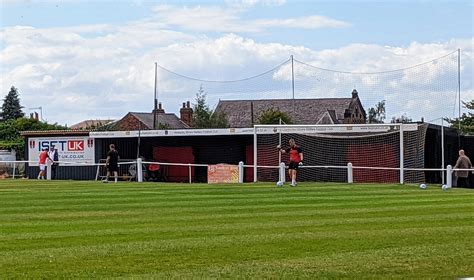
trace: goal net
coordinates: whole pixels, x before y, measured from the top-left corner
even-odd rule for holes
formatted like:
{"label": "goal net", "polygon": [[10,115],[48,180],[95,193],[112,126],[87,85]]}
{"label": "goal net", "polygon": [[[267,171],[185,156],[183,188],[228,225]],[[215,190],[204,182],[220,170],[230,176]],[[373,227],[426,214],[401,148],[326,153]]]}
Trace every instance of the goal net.
{"label": "goal net", "polygon": [[[288,142],[292,137],[302,149],[304,157],[304,165],[298,170],[298,181],[348,182],[348,162],[353,165],[353,182],[358,183],[366,182],[377,183],[416,183],[424,180],[424,172],[420,169],[424,168],[424,148],[427,124],[362,124],[360,125],[256,125],[254,129],[254,163],[254,181],[271,181],[275,182],[279,180],[279,165],[281,161],[288,165],[289,157],[287,153],[281,154],[276,145],[280,145],[284,149],[289,147]],[[286,181],[290,180],[287,173]]]}

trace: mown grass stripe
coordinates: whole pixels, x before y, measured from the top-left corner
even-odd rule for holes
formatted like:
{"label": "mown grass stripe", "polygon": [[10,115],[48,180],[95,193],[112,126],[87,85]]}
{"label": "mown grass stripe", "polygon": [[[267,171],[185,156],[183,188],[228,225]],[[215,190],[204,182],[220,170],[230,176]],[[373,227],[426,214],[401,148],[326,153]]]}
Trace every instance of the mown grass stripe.
{"label": "mown grass stripe", "polygon": [[296,188],[277,188],[272,184],[256,184],[234,185],[126,183],[104,184],[98,182],[17,180],[19,181],[0,181],[0,278],[172,278],[381,278],[453,278],[474,275],[473,260],[473,232],[474,194],[472,190],[454,189],[445,192],[433,185],[427,190],[420,190],[417,186],[403,185],[303,183]]}

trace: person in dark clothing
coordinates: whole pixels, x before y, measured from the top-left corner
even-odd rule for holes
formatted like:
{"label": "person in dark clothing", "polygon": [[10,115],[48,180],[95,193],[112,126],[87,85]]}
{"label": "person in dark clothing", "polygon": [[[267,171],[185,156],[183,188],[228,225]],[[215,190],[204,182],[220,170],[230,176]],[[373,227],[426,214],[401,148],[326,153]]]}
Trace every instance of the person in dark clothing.
{"label": "person in dark clothing", "polygon": [[[459,157],[454,168],[455,169],[472,169],[472,164],[469,158],[465,155],[465,151],[461,149],[460,151],[459,149]],[[460,187],[469,187],[469,171],[461,170],[457,171],[455,171],[455,175],[457,178],[457,186]],[[471,172],[474,173],[474,170]]]}
{"label": "person in dark clothing", "polygon": [[59,160],[58,149],[51,145],[50,150],[48,153],[49,157],[52,161],[51,168],[51,178],[52,180],[56,179],[56,170],[59,163],[58,162]]}
{"label": "person in dark clothing", "polygon": [[115,145],[110,143],[109,148],[110,149],[107,155],[106,163],[107,171],[107,175],[105,179],[104,178],[104,182],[108,182],[109,178],[110,177],[112,172],[113,172],[115,180],[115,183],[117,183],[118,177],[118,168],[119,154],[117,150],[115,150]]}

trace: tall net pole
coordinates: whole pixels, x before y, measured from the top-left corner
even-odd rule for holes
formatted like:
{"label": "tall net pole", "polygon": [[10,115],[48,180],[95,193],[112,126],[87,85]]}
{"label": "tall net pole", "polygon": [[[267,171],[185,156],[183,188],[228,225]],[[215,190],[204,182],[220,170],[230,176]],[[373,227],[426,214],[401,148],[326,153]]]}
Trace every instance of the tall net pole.
{"label": "tall net pole", "polygon": [[459,114],[459,129],[461,129],[461,90],[460,73],[460,50],[458,47],[458,90]]}
{"label": "tall net pole", "polygon": [[291,65],[292,81],[292,92],[293,108],[293,113],[295,113],[295,88],[294,67],[294,62],[293,55],[291,55]]}
{"label": "tall net pole", "polygon": [[156,128],[156,124],[157,120],[156,121],[157,115],[157,101],[158,103],[157,96],[157,62],[155,62],[155,69],[154,86],[154,101],[153,118],[153,127],[154,131]]}

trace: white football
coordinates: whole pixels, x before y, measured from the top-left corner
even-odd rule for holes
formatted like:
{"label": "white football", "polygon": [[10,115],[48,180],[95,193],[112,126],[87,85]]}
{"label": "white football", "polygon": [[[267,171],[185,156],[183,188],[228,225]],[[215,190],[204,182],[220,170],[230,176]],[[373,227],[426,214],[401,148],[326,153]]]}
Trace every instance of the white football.
{"label": "white football", "polygon": [[446,185],[442,185],[442,190],[446,191],[447,190],[450,188]]}
{"label": "white football", "polygon": [[279,181],[275,184],[279,187],[280,187],[284,185],[285,184],[281,181]]}
{"label": "white football", "polygon": [[428,186],[426,184],[422,183],[421,185],[420,183],[420,188],[423,189],[427,189]]}

